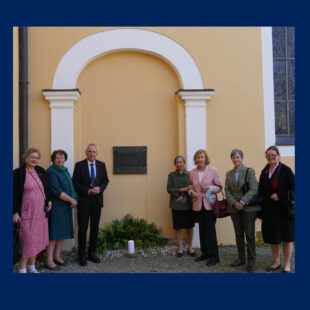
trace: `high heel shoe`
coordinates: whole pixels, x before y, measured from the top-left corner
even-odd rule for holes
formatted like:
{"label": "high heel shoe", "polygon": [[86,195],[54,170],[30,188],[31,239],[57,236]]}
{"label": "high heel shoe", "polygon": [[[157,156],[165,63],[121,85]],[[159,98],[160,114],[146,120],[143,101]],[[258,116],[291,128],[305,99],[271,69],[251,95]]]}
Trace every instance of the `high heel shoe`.
{"label": "high heel shoe", "polygon": [[62,262],[60,262],[54,259],[55,264],[59,265],[60,266],[68,266],[69,265],[69,261],[67,260],[66,260]]}
{"label": "high heel shoe", "polygon": [[281,267],[281,264],[280,264],[276,267],[270,267],[266,268],[266,271],[271,272],[273,272],[277,270]]}
{"label": "high heel shoe", "polygon": [[45,263],[45,268],[50,270],[55,271],[61,270],[60,266],[55,265],[54,267],[51,267],[46,264]]}
{"label": "high heel shoe", "polygon": [[187,251],[190,256],[195,257],[197,256],[195,252],[193,251],[194,252],[190,252],[189,250]]}

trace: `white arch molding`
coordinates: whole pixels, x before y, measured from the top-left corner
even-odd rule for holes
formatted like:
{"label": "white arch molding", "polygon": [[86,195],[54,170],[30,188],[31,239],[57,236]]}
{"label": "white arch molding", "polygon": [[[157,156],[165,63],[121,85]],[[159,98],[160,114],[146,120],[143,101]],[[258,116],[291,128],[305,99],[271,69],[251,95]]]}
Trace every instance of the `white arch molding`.
{"label": "white arch molding", "polygon": [[[113,52],[130,51],[142,52],[156,56],[166,61],[169,65],[173,67],[178,76],[181,88],[177,93],[185,102],[186,114],[186,153],[187,158],[191,158],[196,150],[200,148],[206,149],[206,100],[210,99],[213,93],[213,90],[204,89],[200,72],[196,63],[190,54],[179,44],[175,41],[163,35],[151,31],[139,29],[116,29],[97,33],[89,36],[81,40],[72,47],[63,57],[58,64],[53,81],[53,89],[48,89],[42,90],[46,99],[50,101],[51,115],[51,150],[62,148],[68,152],[68,160],[67,164],[70,174],[73,170],[73,116],[74,102],[77,101],[80,94],[78,89],[76,89],[76,83],[81,72],[90,62],[99,57]],[[195,238],[193,241],[194,246],[199,246],[199,238]],[[188,159],[188,169],[193,169],[193,164]],[[198,236],[198,230],[195,226],[195,236]],[[196,132],[200,132],[199,136]]]}

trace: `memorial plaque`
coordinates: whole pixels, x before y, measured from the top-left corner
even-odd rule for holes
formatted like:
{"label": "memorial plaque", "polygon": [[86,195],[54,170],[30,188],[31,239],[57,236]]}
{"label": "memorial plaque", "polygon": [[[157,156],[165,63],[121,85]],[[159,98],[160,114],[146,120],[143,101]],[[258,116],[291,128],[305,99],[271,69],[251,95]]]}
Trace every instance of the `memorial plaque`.
{"label": "memorial plaque", "polygon": [[113,147],[113,174],[147,174],[147,146],[136,146],[134,147]]}

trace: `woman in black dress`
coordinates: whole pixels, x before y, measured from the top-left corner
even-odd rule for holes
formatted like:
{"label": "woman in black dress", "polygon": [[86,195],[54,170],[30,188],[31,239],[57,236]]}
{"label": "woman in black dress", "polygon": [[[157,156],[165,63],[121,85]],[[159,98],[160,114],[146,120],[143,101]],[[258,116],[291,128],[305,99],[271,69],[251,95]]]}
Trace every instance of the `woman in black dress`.
{"label": "woman in black dress", "polygon": [[289,202],[289,192],[294,190],[294,175],[291,169],[287,166],[280,162],[280,154],[278,148],[275,146],[270,146],[266,151],[267,164],[261,173],[259,183],[259,191],[264,198],[262,206],[262,233],[264,242],[271,244],[271,247],[274,260],[273,264],[267,268],[267,271],[275,271],[281,267],[280,256],[280,246],[283,241],[283,249],[284,261],[283,272],[290,272],[290,261],[293,249],[293,243],[295,239],[295,223],[294,218],[289,217],[287,214],[287,210]]}

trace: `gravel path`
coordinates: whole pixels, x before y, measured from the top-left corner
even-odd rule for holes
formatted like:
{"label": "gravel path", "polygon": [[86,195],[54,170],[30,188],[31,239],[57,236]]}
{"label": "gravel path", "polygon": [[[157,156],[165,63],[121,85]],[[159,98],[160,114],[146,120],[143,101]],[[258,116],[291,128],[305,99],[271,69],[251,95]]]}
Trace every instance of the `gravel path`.
{"label": "gravel path", "polygon": [[[237,251],[235,246],[219,246],[220,259],[220,263],[214,266],[206,267],[206,261],[195,262],[193,257],[189,256],[186,252],[186,248],[184,246],[184,256],[180,258],[176,257],[177,246],[171,244],[167,246],[136,251],[136,257],[132,258],[126,256],[125,250],[109,250],[100,255],[102,262],[98,264],[88,261],[88,266],[82,267],[78,264],[78,255],[75,248],[72,252],[64,252],[62,257],[69,260],[70,264],[65,267],[61,267],[61,271],[52,271],[43,267],[44,256],[41,261],[37,261],[37,268],[40,273],[247,273],[245,265],[235,268],[229,266],[231,262],[235,260]],[[267,273],[265,268],[273,262],[271,250],[270,246],[257,245],[256,249],[257,253],[257,260],[255,273]],[[295,272],[295,251],[292,258],[292,272]],[[18,266],[14,265],[14,272],[17,272]],[[196,248],[196,253],[200,255],[200,250]],[[281,268],[275,273],[281,273]],[[281,259],[283,263],[283,257],[281,252]]]}

